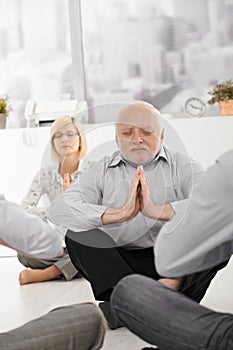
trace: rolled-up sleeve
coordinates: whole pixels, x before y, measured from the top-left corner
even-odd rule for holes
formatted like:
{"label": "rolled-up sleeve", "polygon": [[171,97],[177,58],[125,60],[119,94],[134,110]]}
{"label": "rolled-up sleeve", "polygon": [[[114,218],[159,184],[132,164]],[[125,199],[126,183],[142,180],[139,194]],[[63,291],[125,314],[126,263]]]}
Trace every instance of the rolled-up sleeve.
{"label": "rolled-up sleeve", "polygon": [[56,257],[62,248],[63,235],[59,228],[54,227],[49,223],[44,221],[36,215],[26,212],[23,208],[16,204],[6,201],[2,196],[0,199],[0,238],[11,247],[18,251],[40,258],[48,259]]}

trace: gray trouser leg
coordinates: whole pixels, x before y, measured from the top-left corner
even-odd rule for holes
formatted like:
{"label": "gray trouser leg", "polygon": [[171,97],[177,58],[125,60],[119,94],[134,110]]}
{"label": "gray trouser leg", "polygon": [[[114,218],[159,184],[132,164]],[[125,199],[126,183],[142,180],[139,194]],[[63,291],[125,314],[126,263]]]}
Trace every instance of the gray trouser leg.
{"label": "gray trouser leg", "polygon": [[121,280],[115,288],[112,294],[111,301],[112,311],[115,317],[134,333],[148,342],[157,346],[162,350],[198,350],[202,349],[215,350],[229,350],[233,349],[233,315],[215,312],[202,306],[180,293],[172,290],[166,287],[160,283],[149,278],[139,275],[131,275]]}
{"label": "gray trouser leg", "polygon": [[68,253],[64,253],[62,256],[53,258],[54,259],[38,259],[33,257],[27,256],[21,253],[18,253],[17,256],[20,263],[27,267],[34,269],[44,269],[50,266],[55,265],[61,272],[61,273],[67,281],[71,280],[76,276],[78,272],[76,268],[74,266],[71,261]]}
{"label": "gray trouser leg", "polygon": [[101,348],[103,341],[106,327],[104,318],[101,311],[93,303],[87,303],[83,304],[79,304],[58,308],[53,310],[47,314],[18,328],[8,332],[0,334],[0,346],[1,350],[85,350],[95,350]]}

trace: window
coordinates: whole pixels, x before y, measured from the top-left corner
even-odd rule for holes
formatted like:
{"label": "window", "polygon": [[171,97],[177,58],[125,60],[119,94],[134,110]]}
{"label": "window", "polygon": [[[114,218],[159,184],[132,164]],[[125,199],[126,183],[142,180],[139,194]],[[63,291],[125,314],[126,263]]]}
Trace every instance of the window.
{"label": "window", "polygon": [[[87,84],[87,92],[90,104],[97,105],[110,102],[125,101],[129,102],[135,99],[143,99],[152,103],[164,113],[170,113],[178,117],[183,116],[182,105],[187,98],[197,96],[207,101],[208,97],[207,91],[217,81],[231,78],[233,70],[233,4],[232,0],[89,0],[81,0],[82,10],[82,20],[84,40],[84,53]],[[97,113],[94,121],[111,121],[111,116],[106,114],[106,119]],[[218,106],[210,106],[207,111],[210,115],[219,114]]]}
{"label": "window", "polygon": [[74,91],[74,86],[71,62],[70,33],[68,4],[67,0],[0,0],[1,10],[0,33],[0,95],[8,93],[13,110],[9,119],[13,126],[22,126],[25,124],[24,111],[26,101],[30,98],[42,100],[53,100],[73,97]]}
{"label": "window", "polygon": [[[101,106],[108,103],[129,102],[135,99],[143,99],[153,104],[164,113],[170,113],[176,117],[184,117],[182,106],[186,99],[192,97],[199,97],[207,101],[208,97],[207,91],[218,81],[232,78],[233,64],[233,0],[52,0],[0,0],[1,9],[0,34],[0,95],[8,93],[14,110],[9,118],[14,126],[21,126],[25,123],[24,116],[25,103],[29,98],[50,100],[73,98],[83,100],[87,98],[89,107],[89,122],[111,122],[115,116],[109,105],[106,114]],[[218,105],[208,106],[207,115],[219,115]]]}

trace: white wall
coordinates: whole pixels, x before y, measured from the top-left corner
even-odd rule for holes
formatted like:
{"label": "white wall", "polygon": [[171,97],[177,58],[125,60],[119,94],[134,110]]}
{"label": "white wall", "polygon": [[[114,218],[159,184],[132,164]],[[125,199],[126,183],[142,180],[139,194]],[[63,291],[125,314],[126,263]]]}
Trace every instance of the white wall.
{"label": "white wall", "polygon": [[[33,129],[10,129],[0,130],[0,160],[1,164],[0,181],[0,193],[4,193],[7,199],[18,202],[19,203],[24,195],[35,173],[40,168],[43,159],[43,164],[48,161],[49,151],[47,147],[47,153],[44,153],[49,139],[49,127],[41,127]],[[212,164],[221,153],[233,148],[233,117],[209,117],[211,118],[189,119],[173,119],[168,122],[164,120],[165,132],[165,143],[172,148],[184,153],[188,153],[207,167]],[[89,151],[88,157],[97,160],[104,155],[112,153],[116,149],[114,128],[113,124],[104,124],[90,125],[84,125],[86,133]],[[28,138],[32,140],[33,146],[28,146],[23,143]]]}

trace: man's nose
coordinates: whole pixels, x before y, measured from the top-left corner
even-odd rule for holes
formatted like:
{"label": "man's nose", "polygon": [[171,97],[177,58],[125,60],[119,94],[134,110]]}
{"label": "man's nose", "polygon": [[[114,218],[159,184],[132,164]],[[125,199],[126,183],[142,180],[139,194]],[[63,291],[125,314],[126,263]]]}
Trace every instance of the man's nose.
{"label": "man's nose", "polygon": [[134,129],[134,130],[132,134],[132,140],[138,143],[142,143],[143,142],[143,138],[141,133],[139,129]]}

